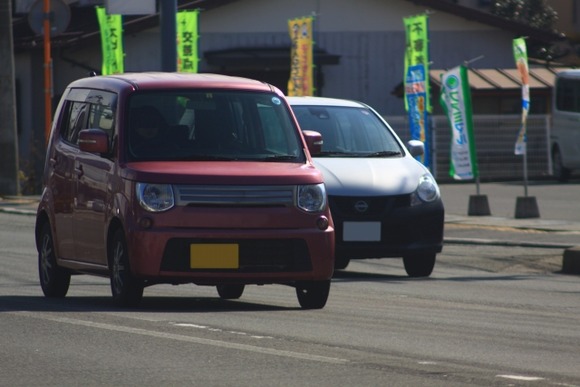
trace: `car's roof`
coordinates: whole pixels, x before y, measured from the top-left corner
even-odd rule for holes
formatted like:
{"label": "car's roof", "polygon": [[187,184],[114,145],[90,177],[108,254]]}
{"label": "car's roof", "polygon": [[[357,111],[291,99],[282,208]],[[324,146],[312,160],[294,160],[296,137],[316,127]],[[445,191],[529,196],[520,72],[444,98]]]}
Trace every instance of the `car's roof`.
{"label": "car's roof", "polygon": [[366,107],[366,105],[356,101],[344,99],[332,98],[321,97],[303,96],[294,96],[290,97],[286,97],[290,105],[295,106],[305,105],[306,106],[329,106],[352,107]]}
{"label": "car's roof", "polygon": [[264,82],[246,78],[229,76],[219,74],[203,73],[194,74],[190,73],[154,72],[140,72],[138,73],[128,73],[105,76],[97,76],[80,79],[71,83],[71,87],[98,87],[108,89],[120,89],[128,87],[136,89],[169,89],[192,88],[218,88],[263,91],[274,91],[278,89]]}

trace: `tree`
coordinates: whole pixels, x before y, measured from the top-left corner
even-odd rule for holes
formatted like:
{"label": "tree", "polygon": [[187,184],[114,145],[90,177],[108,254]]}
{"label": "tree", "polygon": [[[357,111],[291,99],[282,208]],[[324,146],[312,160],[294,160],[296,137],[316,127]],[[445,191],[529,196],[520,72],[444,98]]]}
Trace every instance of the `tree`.
{"label": "tree", "polygon": [[[557,33],[555,26],[558,19],[558,13],[548,5],[546,0],[496,0],[491,9],[491,13],[497,16],[523,24],[541,30]],[[560,46],[557,42],[550,44],[545,42],[540,42],[530,38],[527,42],[529,56],[548,61],[548,62],[562,57],[568,54],[569,50]]]}
{"label": "tree", "polygon": [[495,15],[540,29],[553,31],[558,17],[557,12],[547,5],[546,0],[498,0],[492,5],[491,12]]}

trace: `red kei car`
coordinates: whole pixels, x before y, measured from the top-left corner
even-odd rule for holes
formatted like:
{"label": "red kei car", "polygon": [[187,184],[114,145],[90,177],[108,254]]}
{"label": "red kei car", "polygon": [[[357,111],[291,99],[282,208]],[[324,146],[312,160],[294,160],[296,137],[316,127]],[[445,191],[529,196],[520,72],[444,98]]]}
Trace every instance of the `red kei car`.
{"label": "red kei car", "polygon": [[215,286],[222,299],[238,299],[248,284],[285,284],[295,287],[299,303],[304,309],[322,308],[326,305],[334,266],[334,230],[321,173],[313,166],[310,153],[320,151],[321,137],[315,132],[302,134],[282,93],[273,86],[253,80],[210,74],[136,73],[112,76],[97,76],[77,80],[67,87],[57,109],[47,150],[42,196],[37,215],[36,230],[40,284],[46,297],[65,297],[73,274],[90,274],[110,277],[113,299],[122,306],[138,305],[142,298],[144,287],[162,283],[178,284],[187,283]]}

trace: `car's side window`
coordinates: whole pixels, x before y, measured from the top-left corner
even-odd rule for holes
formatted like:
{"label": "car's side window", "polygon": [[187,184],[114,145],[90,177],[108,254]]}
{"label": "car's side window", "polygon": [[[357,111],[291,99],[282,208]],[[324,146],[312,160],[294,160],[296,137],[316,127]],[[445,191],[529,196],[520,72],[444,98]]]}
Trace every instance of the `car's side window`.
{"label": "car's side window", "polygon": [[67,112],[66,115],[68,119],[63,121],[61,131],[61,135],[64,140],[69,143],[75,145],[77,144],[78,134],[82,129],[86,128],[87,118],[87,107],[85,103],[68,101],[66,108]]}
{"label": "car's side window", "polygon": [[113,136],[114,126],[114,112],[110,107],[101,105],[91,104],[89,106],[89,117],[88,128],[96,128],[100,129],[108,133],[110,140]]}

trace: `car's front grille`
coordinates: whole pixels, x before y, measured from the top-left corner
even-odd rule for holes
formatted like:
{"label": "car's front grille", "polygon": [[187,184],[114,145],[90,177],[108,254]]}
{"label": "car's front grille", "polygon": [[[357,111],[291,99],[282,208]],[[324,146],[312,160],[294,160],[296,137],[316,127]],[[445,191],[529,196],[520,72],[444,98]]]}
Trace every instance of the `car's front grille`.
{"label": "car's front grille", "polygon": [[391,212],[400,208],[406,208],[410,206],[410,194],[405,195],[370,197],[357,197],[329,196],[329,203],[333,216],[337,216],[341,218],[357,219],[376,218],[384,218]]}
{"label": "car's front grille", "polygon": [[273,207],[293,205],[294,198],[295,186],[255,186],[195,185],[176,185],[174,188],[178,206],[236,206],[240,207],[249,206],[268,206]]}
{"label": "car's front grille", "polygon": [[[190,266],[190,245],[208,243],[214,244],[225,243],[229,244],[234,243],[239,245],[239,268],[233,271],[250,273],[267,272],[299,272],[312,270],[311,259],[306,241],[299,239],[246,239],[238,240],[174,238],[168,241],[163,256],[161,271],[195,271]],[[231,268],[225,271],[232,271]]]}

